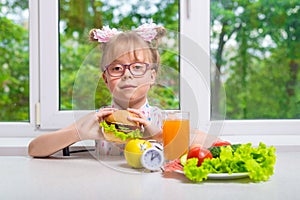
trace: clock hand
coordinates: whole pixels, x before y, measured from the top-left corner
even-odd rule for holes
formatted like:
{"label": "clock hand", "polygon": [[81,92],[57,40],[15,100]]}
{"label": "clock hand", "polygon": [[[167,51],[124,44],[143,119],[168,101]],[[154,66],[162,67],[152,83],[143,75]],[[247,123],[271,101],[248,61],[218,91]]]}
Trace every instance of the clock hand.
{"label": "clock hand", "polygon": [[158,155],[157,154],[153,155],[152,153],[151,160],[151,161],[155,159]]}
{"label": "clock hand", "polygon": [[151,162],[154,158],[154,154],[152,152],[151,156],[151,160],[150,158]]}

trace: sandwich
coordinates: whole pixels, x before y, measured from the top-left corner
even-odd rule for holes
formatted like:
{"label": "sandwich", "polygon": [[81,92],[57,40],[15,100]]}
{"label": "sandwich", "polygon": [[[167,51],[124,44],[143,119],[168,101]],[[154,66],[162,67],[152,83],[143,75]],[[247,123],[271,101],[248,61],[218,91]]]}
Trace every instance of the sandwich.
{"label": "sandwich", "polygon": [[100,124],[104,137],[107,141],[118,143],[125,143],[129,141],[131,139],[141,138],[142,137],[141,128],[140,124],[136,122],[128,120],[128,116],[133,117],[140,117],[126,110],[117,110],[111,114],[106,117]]}

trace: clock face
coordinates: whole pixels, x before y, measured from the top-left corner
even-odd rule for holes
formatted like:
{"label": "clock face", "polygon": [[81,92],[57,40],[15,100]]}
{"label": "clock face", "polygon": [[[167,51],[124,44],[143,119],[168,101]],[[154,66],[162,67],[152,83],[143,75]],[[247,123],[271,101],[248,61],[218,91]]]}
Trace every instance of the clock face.
{"label": "clock face", "polygon": [[141,158],[141,162],[143,166],[147,169],[152,170],[159,170],[162,165],[164,161],[163,155],[162,151],[159,150],[155,148],[149,148],[151,149],[147,149],[143,154]]}

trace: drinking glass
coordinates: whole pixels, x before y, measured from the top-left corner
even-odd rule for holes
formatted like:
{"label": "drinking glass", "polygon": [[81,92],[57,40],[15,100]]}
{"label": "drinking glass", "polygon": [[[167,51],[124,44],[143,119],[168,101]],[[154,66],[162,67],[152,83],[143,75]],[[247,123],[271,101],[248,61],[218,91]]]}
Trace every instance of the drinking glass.
{"label": "drinking glass", "polygon": [[164,112],[163,125],[163,138],[164,152],[164,156],[166,161],[170,161],[179,158],[183,155],[188,152],[190,136],[190,113],[186,111],[173,111],[169,112]]}

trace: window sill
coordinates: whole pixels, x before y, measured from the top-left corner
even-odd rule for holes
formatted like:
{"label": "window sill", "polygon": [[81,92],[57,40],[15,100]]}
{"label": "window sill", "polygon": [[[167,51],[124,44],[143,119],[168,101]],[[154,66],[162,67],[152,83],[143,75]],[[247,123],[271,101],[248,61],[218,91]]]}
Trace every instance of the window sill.
{"label": "window sill", "polygon": [[[28,137],[24,138],[18,137],[13,138],[9,138],[5,137],[6,138],[0,138],[0,156],[28,156],[28,146],[30,142],[33,138]],[[77,149],[81,147],[94,147],[94,141],[85,141],[83,142],[79,142],[75,144],[72,145],[72,149]]]}
{"label": "window sill", "polygon": [[[247,143],[251,142],[254,145],[258,145],[260,141],[268,145],[272,145],[276,147],[277,151],[287,152],[294,151],[300,151],[300,135],[238,135],[228,135],[224,136],[221,136],[221,139],[229,141],[232,143]],[[28,145],[33,138],[29,137],[12,137],[10,138],[6,137],[2,137],[0,140],[0,156],[28,156]],[[86,141],[79,142],[71,146],[75,149],[82,147],[94,147],[94,141],[90,140]]]}

